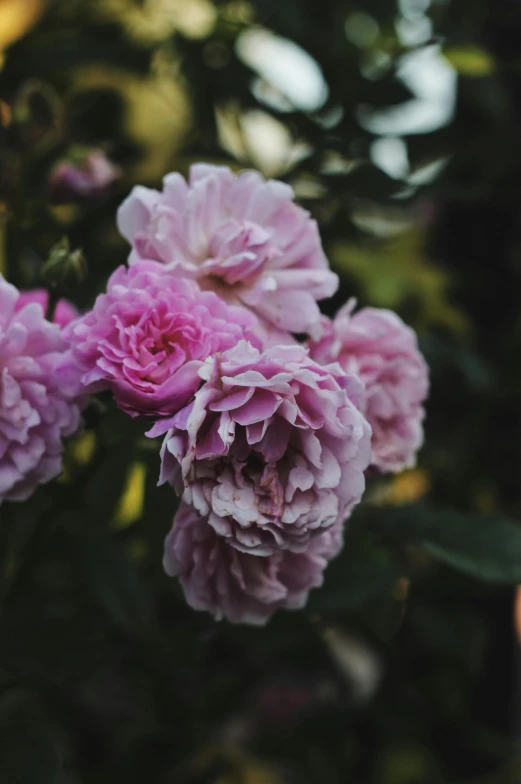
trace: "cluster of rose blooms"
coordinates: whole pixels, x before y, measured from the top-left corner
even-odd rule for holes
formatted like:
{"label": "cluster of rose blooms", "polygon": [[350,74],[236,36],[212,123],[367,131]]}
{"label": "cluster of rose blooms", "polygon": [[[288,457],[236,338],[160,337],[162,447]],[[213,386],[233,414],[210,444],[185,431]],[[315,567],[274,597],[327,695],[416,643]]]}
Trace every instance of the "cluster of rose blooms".
{"label": "cluster of rose blooms", "polygon": [[345,522],[363,496],[367,472],[396,472],[413,464],[422,441],[423,403],[428,391],[428,373],[413,332],[392,312],[370,308],[356,310],[349,301],[332,320],[322,315],[316,302],[333,296],[339,284],[325,257],[315,221],[294,202],[292,188],[248,171],[235,176],[228,168],[200,164],[192,167],[188,182],[177,173],[166,176],[162,192],[136,186],[119,210],[117,226],[132,248],[127,266],[116,269],[90,311],[80,316],[62,302],[52,324],[44,317],[45,292],[22,293],[0,279],[0,500],[23,500],[60,473],[64,439],[79,429],[83,402],[88,394],[110,389],[119,407],[130,416],[151,419],[150,437],[162,436],[160,483],[170,483],[181,500],[165,547],[164,566],[168,574],[178,576],[190,606],[236,622],[262,624],[279,608],[302,608],[311,589],[322,584],[324,568],[341,549]]}

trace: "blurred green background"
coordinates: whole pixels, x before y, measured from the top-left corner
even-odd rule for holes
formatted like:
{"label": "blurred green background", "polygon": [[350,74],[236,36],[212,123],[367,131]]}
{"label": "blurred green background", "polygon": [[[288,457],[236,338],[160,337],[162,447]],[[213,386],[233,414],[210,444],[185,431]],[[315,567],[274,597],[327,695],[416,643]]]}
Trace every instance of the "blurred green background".
{"label": "blurred green background", "polygon": [[[144,429],[105,401],[88,409],[85,432],[69,447],[64,476],[24,504],[5,504],[0,512],[0,782],[10,784],[171,784],[500,784],[521,782],[513,585],[521,581],[521,533],[513,524],[521,512],[521,6],[517,0],[228,0],[0,0],[0,271],[21,288],[41,286],[41,270],[51,248],[64,236],[87,257],[89,277],[67,293],[79,307],[88,307],[128,250],[114,227],[117,206],[136,182],[156,187],[164,174],[203,160],[256,169],[291,183],[300,202],[317,217],[330,262],[342,279],[339,294],[323,308],[330,314],[350,296],[372,306],[393,308],[417,330],[432,373],[424,445],[417,469],[369,485],[366,506],[354,515],[344,551],[303,613],[281,613],[263,630],[219,624],[187,607],[178,586],[161,572],[162,547],[176,504],[168,488],[157,488],[158,446],[143,438]],[[102,195],[79,204],[49,205],[48,175],[57,162],[91,149],[103,149],[121,175]]]}

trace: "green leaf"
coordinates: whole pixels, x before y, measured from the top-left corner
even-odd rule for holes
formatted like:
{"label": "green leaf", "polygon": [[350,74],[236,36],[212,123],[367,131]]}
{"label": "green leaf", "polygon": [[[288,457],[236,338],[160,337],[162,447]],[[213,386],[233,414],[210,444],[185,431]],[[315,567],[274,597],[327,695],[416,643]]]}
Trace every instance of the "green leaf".
{"label": "green leaf", "polygon": [[421,506],[411,506],[398,508],[373,510],[369,516],[369,525],[383,537],[404,545],[421,545],[436,559],[458,570],[485,581],[503,584],[521,584],[521,527],[508,519],[473,515]]}
{"label": "green leaf", "polygon": [[372,546],[365,542],[356,541],[351,542],[348,537],[343,551],[332,563],[326,571],[324,585],[317,591],[311,593],[308,608],[312,611],[339,612],[337,611],[352,612],[365,606],[380,596],[389,592],[400,575],[399,567],[387,551]]}
{"label": "green leaf", "polygon": [[441,603],[437,603],[424,597],[415,599],[413,591],[413,598],[407,609],[407,622],[414,630],[425,649],[449,660],[462,663],[468,673],[476,673],[482,665],[487,643],[487,629],[486,620],[473,608],[454,598]]}
{"label": "green leaf", "polygon": [[496,70],[497,66],[493,56],[485,50],[475,45],[466,45],[468,46],[447,47],[443,53],[445,57],[456,71],[461,75],[466,77],[477,78],[488,76]]}
{"label": "green leaf", "polygon": [[123,629],[137,631],[148,627],[150,622],[150,610],[146,594],[135,565],[130,561],[122,547],[106,536],[92,536],[71,539],[72,553],[88,593],[98,604],[102,606],[115,624]]}

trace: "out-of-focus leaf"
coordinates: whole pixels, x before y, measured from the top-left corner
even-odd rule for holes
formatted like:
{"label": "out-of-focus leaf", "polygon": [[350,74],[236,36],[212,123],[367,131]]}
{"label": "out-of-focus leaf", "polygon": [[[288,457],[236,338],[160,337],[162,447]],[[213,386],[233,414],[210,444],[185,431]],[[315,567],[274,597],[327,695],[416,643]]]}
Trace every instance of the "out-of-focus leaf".
{"label": "out-of-focus leaf", "polygon": [[128,173],[137,181],[150,181],[161,178],[171,165],[171,161],[183,143],[191,123],[192,108],[188,100],[183,83],[172,78],[171,73],[176,66],[173,61],[166,70],[143,79],[117,68],[99,67],[92,63],[86,67],[78,70],[75,80],[75,91],[77,96],[83,95],[87,97],[95,91],[106,90],[113,91],[122,97],[125,109],[125,124],[127,133],[143,152]]}
{"label": "out-of-focus leaf", "polygon": [[449,47],[444,50],[444,56],[458,73],[463,76],[477,78],[487,76],[496,70],[496,63],[493,57],[490,53],[483,49],[473,45]]}
{"label": "out-of-focus leaf", "polygon": [[73,442],[70,447],[71,453],[74,460],[81,465],[87,465],[93,457],[96,449],[96,437],[93,431],[85,431],[78,436]]}
{"label": "out-of-focus leaf", "polygon": [[377,167],[370,163],[365,163],[358,166],[346,175],[339,175],[334,178],[341,187],[343,191],[348,191],[358,198],[366,198],[387,199],[397,193],[400,189],[400,183],[396,180]]}
{"label": "out-of-focus leaf", "polygon": [[110,446],[95,466],[89,467],[90,473],[85,489],[86,504],[88,509],[93,513],[94,521],[104,526],[115,514],[125,487],[125,481],[128,473],[129,459],[132,455],[132,441],[119,448]]}
{"label": "out-of-focus leaf", "polygon": [[49,34],[36,37],[28,48],[24,38],[14,46],[7,61],[7,66],[16,73],[40,74],[42,78],[52,80],[58,73],[62,77],[77,66],[94,63],[114,64],[132,72],[147,73],[150,63],[150,54],[145,50],[132,44],[124,39],[117,27],[102,26],[84,27],[74,31],[64,27],[57,27]]}
{"label": "out-of-focus leaf", "polygon": [[441,784],[445,780],[433,755],[424,746],[403,744],[390,746],[384,750],[377,761],[375,774],[374,784],[420,784],[420,782],[427,784]]}
{"label": "out-of-focus leaf", "polygon": [[38,20],[45,8],[46,0],[3,0],[0,4],[0,51],[1,51],[12,44],[28,31]]}
{"label": "out-of-focus leaf", "polygon": [[324,585],[318,590],[312,592],[308,606],[311,611],[324,612],[352,612],[358,610],[379,596],[391,591],[400,574],[399,566],[385,550],[373,547],[365,543],[353,542],[351,546],[349,536],[342,552],[331,564],[326,571]]}
{"label": "out-of-focus leaf", "polygon": [[392,508],[375,510],[368,515],[368,524],[386,539],[405,545],[421,545],[435,558],[455,568],[482,580],[505,584],[521,582],[521,526],[507,519],[468,515],[446,510],[439,510],[425,506],[410,506],[397,509]]}
{"label": "out-of-focus leaf", "polygon": [[395,477],[389,482],[375,489],[371,496],[371,502],[380,505],[394,505],[403,506],[404,504],[417,503],[428,493],[431,488],[431,480],[427,471],[421,468],[415,468],[403,472]]}
{"label": "out-of-focus leaf", "polygon": [[448,369],[462,376],[472,390],[483,393],[492,389],[495,380],[493,370],[479,354],[469,346],[459,344],[454,341],[444,340],[435,335],[430,335],[420,341],[421,348],[426,358],[432,373],[436,375]]}
{"label": "out-of-focus leaf", "polygon": [[388,106],[401,104],[414,98],[414,94],[401,80],[397,79],[395,75],[392,74],[386,78],[372,82],[368,80],[364,90],[364,102],[377,106],[383,105]]}
{"label": "out-of-focus leaf", "polygon": [[239,781],[243,784],[281,784],[282,780],[275,768],[252,757],[231,748],[211,748],[204,751],[193,763],[193,771],[197,781],[207,781],[213,784],[234,784]]}
{"label": "out-of-focus leaf", "polygon": [[421,600],[414,603],[414,595],[407,612],[407,623],[412,626],[426,649],[431,653],[442,656],[451,661],[461,662],[465,667],[475,672],[482,666],[487,638],[485,620],[473,609],[454,602],[436,603],[432,601]]}
{"label": "out-of-focus leaf", "polygon": [[469,328],[465,315],[449,301],[450,280],[446,272],[428,261],[424,251],[424,234],[416,229],[384,243],[373,242],[362,245],[338,244],[331,249],[332,262],[339,273],[346,272],[358,280],[369,302],[374,306],[398,309],[409,301],[416,302],[421,325],[441,325],[461,334]]}
{"label": "out-of-focus leaf", "polygon": [[135,566],[127,557],[124,550],[109,538],[101,536],[86,535],[79,538],[71,538],[71,553],[80,571],[85,587],[91,596],[107,613],[115,624],[124,630],[137,632],[147,627],[150,621],[150,610],[146,595]]}
{"label": "out-of-focus leaf", "polygon": [[147,467],[142,462],[137,462],[132,464],[128,473],[126,482],[114,519],[114,527],[119,529],[124,528],[138,521],[142,515],[144,502]]}
{"label": "out-of-focus leaf", "polygon": [[105,21],[123,23],[128,38],[143,46],[150,46],[170,38],[177,31],[190,38],[198,39],[208,37],[215,23],[216,13],[214,6],[207,0],[163,0],[163,2],[130,2],[126,0],[91,0],[90,4],[93,16]]}

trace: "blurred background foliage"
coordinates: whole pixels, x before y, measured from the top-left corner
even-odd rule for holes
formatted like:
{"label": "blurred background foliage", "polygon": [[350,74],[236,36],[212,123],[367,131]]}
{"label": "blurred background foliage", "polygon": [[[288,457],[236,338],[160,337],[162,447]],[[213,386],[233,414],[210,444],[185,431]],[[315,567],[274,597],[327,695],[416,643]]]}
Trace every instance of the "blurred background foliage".
{"label": "blurred background foliage", "polygon": [[[338,784],[498,784],[521,781],[512,584],[521,583],[520,500],[521,434],[521,4],[510,0],[0,0],[0,270],[22,289],[41,285],[42,266],[63,235],[87,257],[89,276],[67,293],[79,307],[88,307],[128,250],[115,229],[115,209],[134,183],[157,186],[165,173],[204,160],[259,168],[265,175],[285,178],[319,222],[328,256],[343,282],[327,313],[354,295],[361,304],[394,308],[417,329],[433,375],[426,438],[417,469],[369,484],[368,503],[353,516],[345,548],[304,612],[280,614],[263,630],[231,627],[189,610],[176,584],[161,572],[162,546],[175,510],[170,490],[156,487],[159,447],[143,438],[143,429],[104,400],[88,408],[85,432],[69,445],[64,476],[23,505],[5,504],[0,511],[0,781],[10,784],[84,784],[120,781],[153,784]],[[93,199],[56,205],[49,198],[49,176],[58,161],[79,159],[89,149],[101,149],[118,168],[118,179]]]}

